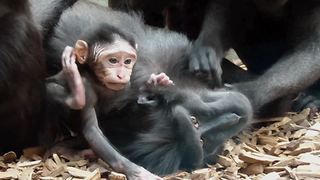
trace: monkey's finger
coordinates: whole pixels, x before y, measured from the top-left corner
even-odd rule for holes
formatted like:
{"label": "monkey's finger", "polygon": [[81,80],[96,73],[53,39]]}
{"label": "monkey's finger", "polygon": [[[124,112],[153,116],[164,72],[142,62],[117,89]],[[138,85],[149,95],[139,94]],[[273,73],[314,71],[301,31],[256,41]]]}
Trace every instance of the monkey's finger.
{"label": "monkey's finger", "polygon": [[158,83],[160,84],[168,82],[170,80],[168,76],[164,76],[164,77],[157,79]]}
{"label": "monkey's finger", "polygon": [[156,76],[153,72],[150,76],[150,77],[147,82],[148,84],[152,84],[155,80],[155,76]]}
{"label": "monkey's finger", "polygon": [[208,66],[211,72],[215,71],[216,67],[214,61],[218,60],[216,58],[216,52],[211,48],[209,48],[208,51]]}
{"label": "monkey's finger", "polygon": [[222,86],[222,81],[221,77],[222,71],[219,58],[218,60],[216,54],[216,53],[211,47],[209,50],[210,52],[208,58],[208,63],[210,71],[210,75],[213,81],[213,83],[217,85],[218,86]]}
{"label": "monkey's finger", "polygon": [[165,86],[168,86],[173,85],[173,81],[169,79],[163,79],[158,83]]}
{"label": "monkey's finger", "polygon": [[189,66],[189,70],[192,72],[196,72],[200,70],[200,65],[197,57],[193,54],[191,56],[190,54]]}
{"label": "monkey's finger", "polygon": [[66,65],[65,58],[66,60],[66,53],[64,50],[61,57],[61,61],[62,67],[65,67]]}
{"label": "monkey's finger", "polygon": [[65,62],[69,60],[67,59],[70,59],[70,54],[72,53],[73,49],[72,47],[68,46],[66,46],[62,54],[62,59],[61,57],[62,62],[62,66],[65,67],[66,67],[67,63],[66,65],[67,62]]}
{"label": "monkey's finger", "polygon": [[165,85],[166,82],[165,81],[169,80],[169,78],[166,74],[162,72],[163,73],[161,73],[157,75],[155,75],[154,86],[156,86],[158,84]]}
{"label": "monkey's finger", "polygon": [[66,46],[65,48],[65,52],[68,54],[72,54],[73,50],[73,48],[69,46]]}
{"label": "monkey's finger", "polygon": [[210,58],[211,57],[210,52],[206,51],[208,50],[203,50],[203,51],[199,53],[201,53],[199,57],[200,68],[201,72],[206,74],[207,76],[210,75],[210,68],[209,64]]}
{"label": "monkey's finger", "polygon": [[71,59],[73,55],[73,48],[69,46],[68,45],[65,49],[65,54],[66,52],[65,56],[66,56],[65,62],[66,60],[66,64],[67,62],[69,66],[72,62]]}
{"label": "monkey's finger", "polygon": [[169,77],[164,73],[163,72],[157,75],[155,75],[156,82],[157,81],[159,81],[164,78]]}
{"label": "monkey's finger", "polygon": [[72,64],[72,52],[67,52],[69,53],[65,56],[67,56],[66,59],[66,64],[70,67]]}
{"label": "monkey's finger", "polygon": [[76,65],[76,58],[75,54],[72,53],[71,58],[70,56],[70,61],[71,65]]}
{"label": "monkey's finger", "polygon": [[156,76],[160,77],[163,77],[168,76],[163,72],[160,73]]}

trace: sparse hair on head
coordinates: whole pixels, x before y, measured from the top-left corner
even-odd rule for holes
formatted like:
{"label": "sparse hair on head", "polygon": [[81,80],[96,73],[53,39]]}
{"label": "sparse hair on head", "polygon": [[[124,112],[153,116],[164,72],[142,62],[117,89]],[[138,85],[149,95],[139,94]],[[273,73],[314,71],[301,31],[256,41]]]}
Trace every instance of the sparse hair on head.
{"label": "sparse hair on head", "polygon": [[113,43],[118,35],[120,38],[126,41],[127,41],[135,50],[137,46],[135,41],[133,37],[128,34],[121,31],[113,26],[110,25],[105,23],[101,23],[99,26],[95,26],[95,28],[92,28],[85,32],[81,38],[87,42],[89,46],[91,46],[95,43],[99,42],[104,43]]}

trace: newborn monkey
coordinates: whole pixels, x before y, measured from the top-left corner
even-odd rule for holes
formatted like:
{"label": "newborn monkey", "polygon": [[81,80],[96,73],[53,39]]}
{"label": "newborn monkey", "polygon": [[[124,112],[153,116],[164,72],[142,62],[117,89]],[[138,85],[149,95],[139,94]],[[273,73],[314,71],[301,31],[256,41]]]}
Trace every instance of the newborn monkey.
{"label": "newborn monkey", "polygon": [[[62,53],[62,70],[58,74],[47,79],[47,97],[48,103],[45,133],[47,137],[46,144],[52,145],[54,141],[62,130],[58,127],[54,130],[53,126],[59,126],[58,124],[67,124],[68,128],[77,133],[82,134],[94,152],[111,166],[116,171],[125,173],[130,178],[135,176],[157,179],[157,177],[141,167],[133,163],[116,151],[104,135],[98,125],[98,121],[96,111],[108,111],[112,106],[112,102],[117,97],[124,93],[123,89],[128,88],[132,71],[137,59],[137,46],[134,40],[111,26],[106,24],[91,33],[86,33],[82,40],[77,40],[75,44],[74,48],[67,46]],[[158,74],[151,74],[149,79],[146,83],[147,85],[173,85],[173,82],[163,73]]]}

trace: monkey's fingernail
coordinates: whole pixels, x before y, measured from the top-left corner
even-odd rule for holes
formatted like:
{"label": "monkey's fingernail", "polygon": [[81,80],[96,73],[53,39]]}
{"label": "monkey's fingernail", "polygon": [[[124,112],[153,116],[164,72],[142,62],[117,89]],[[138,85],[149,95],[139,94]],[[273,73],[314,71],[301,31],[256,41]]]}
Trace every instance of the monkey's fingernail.
{"label": "monkey's fingernail", "polygon": [[226,83],[224,84],[224,88],[232,90],[230,89],[233,89],[233,85]]}
{"label": "monkey's fingernail", "polygon": [[199,123],[195,123],[197,124],[194,124],[194,126],[197,130],[199,127]]}
{"label": "monkey's fingernail", "polygon": [[200,142],[203,146],[203,139],[200,138]]}
{"label": "monkey's fingernail", "polygon": [[236,121],[239,121],[242,117],[236,114],[234,114],[234,117]]}

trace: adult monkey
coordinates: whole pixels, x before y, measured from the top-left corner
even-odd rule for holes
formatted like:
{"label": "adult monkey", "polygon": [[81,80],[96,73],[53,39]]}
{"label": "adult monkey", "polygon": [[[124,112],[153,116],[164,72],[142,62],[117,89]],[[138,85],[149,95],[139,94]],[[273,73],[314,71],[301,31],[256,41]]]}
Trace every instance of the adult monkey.
{"label": "adult monkey", "polygon": [[[213,72],[219,72],[219,65],[224,53],[228,48],[233,47],[248,67],[250,73],[258,75],[258,78],[247,82],[240,82],[234,86],[245,94],[250,100],[257,113],[261,111],[267,104],[289,94],[296,93],[307,88],[318,80],[320,75],[319,70],[319,37],[320,25],[318,22],[320,5],[319,1],[314,0],[303,2],[296,0],[278,0],[274,1],[256,0],[242,0],[238,1],[224,0],[206,0],[198,2],[186,0],[184,1],[177,0],[174,6],[180,10],[178,20],[179,24],[172,21],[178,28],[174,26],[172,28],[187,33],[189,37],[196,38],[194,50],[190,55],[190,70],[195,71],[206,72],[215,75],[220,73],[210,73]],[[155,7],[142,0],[125,0],[121,2],[134,9],[141,9],[146,12],[145,17],[149,16],[147,9],[155,8],[159,9],[161,6]],[[316,108],[320,105],[318,100],[307,97],[306,99],[302,99],[300,107],[311,107]],[[162,6],[164,8],[173,3],[174,2],[162,2]],[[223,71],[227,73],[230,67],[223,67]],[[195,25],[192,23],[200,23],[202,22],[202,26]],[[175,18],[175,16],[170,16],[170,12],[168,17]],[[209,62],[213,62],[213,66]],[[199,15],[193,16],[198,13]]]}
{"label": "adult monkey", "polygon": [[[97,113],[99,122],[105,130],[106,137],[113,139],[112,143],[134,160],[156,173],[163,174],[186,168],[195,168],[210,161],[211,157],[216,155],[224,140],[239,132],[251,119],[251,107],[249,101],[239,93],[231,91],[213,91],[193,77],[187,70],[188,62],[185,56],[191,49],[190,43],[185,36],[163,30],[156,30],[144,25],[137,16],[109,10],[84,1],[79,1],[63,13],[59,23],[55,30],[55,35],[50,42],[52,48],[61,48],[59,43],[55,44],[57,38],[66,39],[64,32],[72,31],[69,36],[73,35],[73,31],[83,27],[93,27],[102,22],[106,22],[113,26],[126,32],[134,37],[139,46],[137,65],[132,75],[131,88],[117,99],[112,113],[104,109],[104,104],[98,104]],[[174,79],[175,87],[154,87],[149,85],[145,86],[150,74],[162,72],[169,73]],[[198,131],[192,126],[193,116],[201,123]],[[123,164],[122,160],[118,157],[108,163]],[[129,170],[120,168],[117,170],[129,174]],[[204,141],[204,148],[201,142],[202,137]],[[117,134],[121,138],[114,138]],[[132,139],[135,143],[131,147]],[[58,64],[56,61],[51,63]],[[159,162],[162,158],[164,161]]]}
{"label": "adult monkey", "polygon": [[35,26],[30,14],[29,1],[23,0],[4,0],[0,2],[0,22],[2,25],[0,29],[0,94],[1,92],[0,105],[1,126],[0,135],[0,152],[6,152],[10,150],[20,150],[25,147],[37,144],[37,135],[35,130],[39,128],[39,124],[43,117],[41,112],[43,105],[45,86],[45,70],[42,45],[40,35]]}

